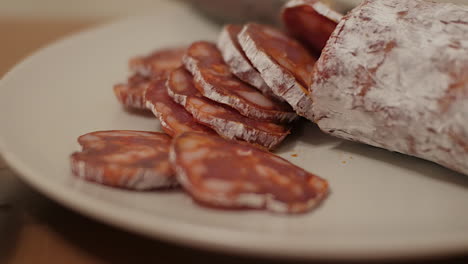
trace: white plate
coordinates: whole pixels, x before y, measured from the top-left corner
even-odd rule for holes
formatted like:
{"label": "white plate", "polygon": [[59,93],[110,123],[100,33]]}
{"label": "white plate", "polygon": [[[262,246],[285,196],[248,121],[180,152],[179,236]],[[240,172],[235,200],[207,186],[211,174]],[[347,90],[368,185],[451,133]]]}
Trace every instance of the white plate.
{"label": "white plate", "polygon": [[2,80],[0,90],[0,143],[3,155],[11,166],[16,169],[24,180],[48,196],[82,213],[113,225],[142,234],[191,246],[254,255],[331,259],[408,257],[459,253],[468,250],[468,178],[428,162],[354,143],[341,141],[322,134],[311,124],[292,135],[279,152],[285,158],[329,180],[332,190],[331,194],[322,206],[311,213],[300,216],[284,216],[256,211],[221,211],[199,207],[181,192],[132,192],[108,188],[77,180],[71,175],[68,160],[70,153],[78,149],[75,138],[86,132],[109,129],[159,130],[160,126],[154,118],[127,113],[117,103],[111,88],[114,83],[125,79],[127,72],[126,63],[131,56],[148,52],[157,47],[185,44],[198,39],[214,39],[218,32],[217,28],[175,3],[166,3],[154,16],[133,18],[100,27],[65,39],[42,50],[18,65]]}

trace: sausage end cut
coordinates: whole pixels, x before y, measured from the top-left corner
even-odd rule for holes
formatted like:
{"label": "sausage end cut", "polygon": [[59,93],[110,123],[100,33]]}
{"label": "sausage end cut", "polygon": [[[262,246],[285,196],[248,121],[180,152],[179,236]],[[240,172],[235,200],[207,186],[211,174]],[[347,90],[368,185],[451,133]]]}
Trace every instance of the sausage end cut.
{"label": "sausage end cut", "polygon": [[367,0],[347,14],[337,27],[317,63],[311,92],[314,103],[313,108],[317,123],[322,130],[339,137],[364,143],[429,160],[468,175],[468,10],[467,6],[418,0],[407,1],[391,0],[383,0],[375,1]]}

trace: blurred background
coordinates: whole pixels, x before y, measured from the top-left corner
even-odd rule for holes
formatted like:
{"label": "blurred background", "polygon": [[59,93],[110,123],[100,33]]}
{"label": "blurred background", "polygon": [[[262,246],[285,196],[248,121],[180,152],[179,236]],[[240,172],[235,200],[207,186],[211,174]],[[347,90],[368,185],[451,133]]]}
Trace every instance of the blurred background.
{"label": "blurred background", "polygon": [[[165,3],[177,1],[186,2],[203,15],[218,23],[232,22],[253,21],[278,24],[278,10],[286,0],[0,0],[0,36],[6,36],[2,40],[2,49],[0,49],[0,77],[19,60],[36,49],[68,33],[78,31],[116,18],[137,15],[151,15],[156,10],[164,7]],[[345,12],[360,2],[360,0],[321,0],[341,12]],[[468,0],[437,0],[445,2],[463,3],[468,4]]]}
{"label": "blurred background", "polygon": [[[58,19],[98,19],[148,13],[157,8],[162,0],[78,0],[0,0],[0,18],[11,17],[39,18]],[[275,11],[287,0],[182,0],[186,2],[193,2],[202,9],[210,11],[220,17],[230,18],[236,16],[247,17],[253,14],[260,15],[260,18],[267,17],[275,14]],[[360,0],[322,0],[341,10],[345,10],[350,8],[360,2]],[[468,0],[438,0],[444,2],[468,3]]]}

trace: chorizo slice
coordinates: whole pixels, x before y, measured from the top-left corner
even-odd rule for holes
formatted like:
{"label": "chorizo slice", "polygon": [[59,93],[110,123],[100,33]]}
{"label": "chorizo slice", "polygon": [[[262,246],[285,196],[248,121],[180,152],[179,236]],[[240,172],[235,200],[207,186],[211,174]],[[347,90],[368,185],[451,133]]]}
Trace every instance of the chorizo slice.
{"label": "chorizo slice", "polygon": [[170,152],[170,161],[176,173],[176,177],[183,188],[191,195],[194,200],[206,205],[213,207],[240,209],[248,208],[253,209],[265,209],[277,213],[305,213],[318,205],[326,196],[328,192],[328,185],[327,181],[294,165],[286,160],[271,153],[244,143],[230,141],[217,137],[201,133],[187,132],[174,139]]}
{"label": "chorizo slice", "polygon": [[213,129],[221,136],[230,139],[236,139],[259,145],[269,149],[273,148],[280,144],[286,137],[289,133],[289,128],[285,125],[280,125],[266,121],[257,120],[245,117],[235,110],[227,106],[203,97],[195,87],[193,82],[193,78],[188,71],[183,68],[179,68],[172,72],[169,77],[167,84],[168,93],[175,101],[183,106],[191,114],[197,122],[201,123]]}
{"label": "chorizo slice", "polygon": [[114,93],[121,104],[125,107],[131,109],[148,110],[146,106],[146,101],[144,97],[145,91],[149,84],[150,80],[166,79],[169,73],[176,68],[182,66],[182,58],[185,53],[186,48],[173,48],[169,49],[164,49],[156,51],[147,56],[137,57],[130,60],[129,65],[130,69],[135,73],[131,76],[126,83],[114,85]]}
{"label": "chorizo slice", "polygon": [[131,109],[135,109],[146,110],[146,103],[144,97],[144,93],[146,89],[149,84],[149,78],[139,74],[135,74],[128,78],[127,83],[123,83],[114,85],[113,89],[116,96],[119,102],[125,107]]}
{"label": "chorizo slice", "polygon": [[192,115],[186,111],[184,107],[174,102],[172,98],[168,96],[166,85],[166,79],[158,80],[152,82],[148,87],[145,94],[146,105],[160,121],[162,128],[169,136],[174,137],[181,133],[188,131],[195,131],[209,133],[214,133],[214,131],[207,127],[195,121]]}
{"label": "chorizo slice", "polygon": [[313,120],[312,112],[310,110],[312,102],[309,96],[308,86],[310,86],[315,60],[303,46],[297,41],[289,37],[281,31],[268,26],[252,23],[245,25],[238,36],[239,42],[246,55],[250,61],[260,73],[265,81],[275,94],[286,100],[294,109],[296,113],[309,119]]}
{"label": "chorizo slice", "polygon": [[286,3],[281,12],[282,21],[290,33],[305,44],[318,55],[319,55],[339,22],[343,17],[343,15],[331,9],[330,7],[318,0],[291,0]]}
{"label": "chorizo slice", "polygon": [[168,135],[162,133],[152,132],[121,130],[114,130],[110,131],[99,131],[86,134],[79,137],[78,142],[82,147],[82,151],[71,154],[71,167],[73,174],[80,178],[105,185],[122,188],[136,190],[147,190],[157,188],[173,186],[177,184],[175,177],[168,158],[171,139]]}
{"label": "chorizo slice", "polygon": [[232,74],[228,66],[224,61],[220,52],[217,48],[215,44],[201,40],[190,45],[183,60],[185,67],[194,77],[196,87],[200,92],[204,96],[214,101],[230,106],[246,117],[277,122],[290,122],[296,119],[297,116],[288,104],[279,102],[264,95],[255,88],[241,81]]}
{"label": "chorizo slice", "polygon": [[168,74],[173,70],[181,66],[182,64],[182,59],[186,51],[186,47],[180,47],[176,48],[168,48],[157,50],[146,56],[140,56],[132,58],[129,62],[129,66],[130,70],[143,76],[150,77],[154,79],[167,78]]}
{"label": "chorizo slice", "polygon": [[285,101],[280,97],[275,95],[268,85],[267,85],[258,71],[253,66],[245,55],[238,41],[238,35],[242,29],[242,25],[228,24],[223,27],[218,39],[217,46],[221,53],[225,62],[229,66],[232,73],[241,80],[260,90],[265,95],[274,98],[280,101]]}

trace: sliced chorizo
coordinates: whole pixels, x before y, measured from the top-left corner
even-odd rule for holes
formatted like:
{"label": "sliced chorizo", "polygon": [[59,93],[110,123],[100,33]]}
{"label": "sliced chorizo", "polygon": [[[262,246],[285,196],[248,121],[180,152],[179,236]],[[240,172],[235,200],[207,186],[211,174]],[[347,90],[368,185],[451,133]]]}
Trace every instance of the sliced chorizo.
{"label": "sliced chorizo", "polygon": [[290,0],[284,6],[281,13],[282,21],[290,33],[304,43],[318,55],[319,55],[339,22],[342,19],[343,15],[335,11],[325,4],[318,0]]}
{"label": "sliced chorizo", "polygon": [[121,130],[114,130],[110,131],[99,131],[86,134],[79,137],[78,142],[82,147],[82,151],[71,154],[71,165],[72,171],[77,177],[94,182],[114,187],[136,190],[146,190],[164,187],[169,187],[177,184],[168,157],[171,138],[167,135],[162,133],[152,132]]}
{"label": "sliced chorizo", "polygon": [[255,88],[241,81],[232,74],[228,66],[224,61],[220,52],[217,48],[215,44],[204,41],[199,41],[190,45],[183,60],[185,67],[194,77],[196,87],[203,96],[220,103],[230,106],[246,117],[277,122],[290,122],[296,119],[297,115],[292,110],[289,105],[277,101],[267,97]]}
{"label": "sliced chorizo", "polygon": [[114,93],[121,104],[125,107],[131,109],[139,109],[143,110],[146,109],[146,103],[144,97],[144,93],[146,89],[149,84],[149,78],[139,74],[135,74],[130,77],[126,83],[117,84],[113,87]]}
{"label": "sliced chorizo", "polygon": [[249,208],[254,209],[265,209],[277,213],[305,213],[318,205],[326,196],[328,192],[328,185],[327,181],[294,165],[286,160],[271,153],[244,143],[226,140],[218,137],[200,133],[188,132],[181,135],[174,139],[170,152],[170,161],[176,172],[176,177],[183,188],[191,195],[194,200],[206,205],[214,207],[237,209]]}
{"label": "sliced chorizo", "polygon": [[162,129],[169,135],[172,137],[176,136],[181,133],[188,131],[195,131],[209,133],[214,133],[214,131],[207,127],[195,121],[192,115],[186,111],[184,107],[174,102],[172,98],[168,96],[166,85],[166,79],[154,81],[148,86],[145,95],[146,105],[160,121]]}
{"label": "sliced chorizo", "polygon": [[260,90],[261,92],[267,96],[272,97],[280,101],[285,101],[280,97],[275,95],[268,85],[267,85],[258,71],[253,66],[245,55],[238,41],[238,35],[242,29],[242,25],[228,24],[223,27],[218,39],[217,46],[221,53],[225,62],[229,66],[232,73],[241,80]]}
{"label": "sliced chorizo", "polygon": [[136,57],[132,58],[129,62],[129,67],[133,72],[138,73],[143,76],[150,77],[154,79],[166,78],[171,71],[176,68],[180,67],[182,64],[182,59],[186,51],[186,47],[179,47],[177,48],[168,48],[157,50],[148,55]]}
{"label": "sliced chorizo", "polygon": [[289,37],[284,33],[278,30],[268,26],[252,23],[245,25],[238,36],[239,42],[246,55],[250,61],[260,73],[265,81],[275,94],[286,100],[294,109],[298,114],[312,120],[314,119],[310,110],[312,102],[309,96],[308,88],[311,83],[313,69],[315,64],[315,60],[305,48],[297,41]]}
{"label": "sliced chorizo", "polygon": [[182,65],[182,58],[185,53],[186,48],[170,48],[155,51],[148,56],[136,57],[130,60],[129,64],[129,68],[133,71],[133,75],[128,79],[127,83],[118,84],[114,86],[114,93],[121,104],[127,108],[132,109],[148,110],[146,106],[146,102],[144,96],[145,91],[149,84],[149,80],[155,80],[166,79],[170,71]]}
{"label": "sliced chorizo", "polygon": [[271,122],[252,119],[244,116],[235,110],[225,105],[213,101],[202,96],[199,91],[195,88],[192,75],[183,68],[179,68],[171,73],[168,80],[167,85],[169,95],[178,103],[182,105],[193,116],[196,121],[205,125],[213,129],[221,136],[230,139],[234,139],[243,140],[270,149],[275,147],[283,141],[289,133],[289,128],[285,125],[279,125]]}

